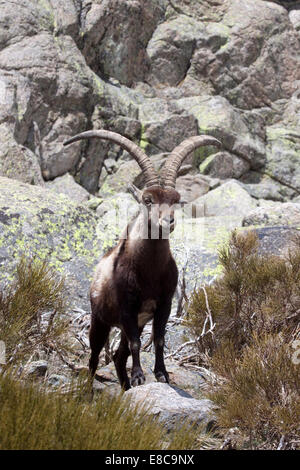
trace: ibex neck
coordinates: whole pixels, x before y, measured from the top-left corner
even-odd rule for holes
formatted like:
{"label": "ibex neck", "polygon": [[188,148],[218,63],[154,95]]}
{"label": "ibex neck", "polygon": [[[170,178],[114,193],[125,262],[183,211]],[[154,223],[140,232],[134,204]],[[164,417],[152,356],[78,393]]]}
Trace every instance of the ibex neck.
{"label": "ibex neck", "polygon": [[127,241],[127,249],[131,251],[131,256],[136,260],[142,263],[145,263],[145,268],[150,263],[159,263],[163,264],[169,260],[171,254],[170,250],[169,239],[155,238],[151,238],[151,235],[145,227],[142,216],[138,216],[128,228]]}

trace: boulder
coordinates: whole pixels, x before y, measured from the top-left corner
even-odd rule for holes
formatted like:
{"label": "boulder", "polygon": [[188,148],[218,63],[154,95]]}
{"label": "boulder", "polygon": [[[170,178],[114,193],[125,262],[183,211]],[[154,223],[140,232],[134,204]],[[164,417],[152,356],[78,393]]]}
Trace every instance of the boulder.
{"label": "boulder", "polygon": [[200,175],[194,175],[188,174],[183,176],[179,176],[176,181],[176,190],[180,193],[181,197],[181,201],[188,203],[193,201],[201,196],[205,194],[211,189],[217,186],[220,182],[216,179],[210,178]]}
{"label": "boulder", "polygon": [[164,6],[162,0],[154,0],[150,2],[146,0],[135,1],[131,0],[117,0],[113,3],[109,0],[98,0],[91,2],[84,0],[83,5],[85,9],[82,19],[83,52],[88,64],[96,73],[114,77],[124,84],[129,86],[135,81],[141,80],[145,74],[148,62],[146,52],[146,47],[157,25],[164,15]]}
{"label": "boulder", "polygon": [[183,15],[179,15],[178,17],[163,23],[157,27],[147,47],[147,51],[150,61],[150,68],[147,82],[155,86],[159,84],[163,86],[176,86],[184,79],[192,57],[195,48],[198,43],[204,41],[206,36],[206,30],[204,25],[191,17]]}
{"label": "boulder", "polygon": [[277,201],[286,201],[290,199],[296,192],[288,186],[280,183],[263,172],[250,171],[242,176],[240,179],[240,183],[242,183],[243,188],[253,197],[257,199],[263,199]]}
{"label": "boulder", "polygon": [[227,182],[194,201],[193,204],[197,212],[196,216],[202,217],[204,216],[208,217],[215,216],[230,217],[239,217],[243,218],[245,216],[256,207],[257,203],[239,183],[234,180],[231,180]]}
{"label": "boulder", "polygon": [[59,194],[64,194],[70,198],[73,201],[78,204],[80,204],[88,200],[89,194],[87,190],[86,190],[74,180],[73,176],[68,173],[64,175],[46,183],[46,188]]}
{"label": "boulder", "polygon": [[10,129],[5,123],[0,126],[0,139],[1,143],[0,150],[0,176],[4,176],[18,180],[29,184],[44,185],[44,181],[42,177],[41,170],[38,158],[30,149],[16,142]]}
{"label": "boulder", "polygon": [[214,420],[213,405],[211,401],[207,399],[198,400],[193,398],[186,392],[173,386],[161,383],[151,383],[131,389],[125,393],[125,397],[131,398],[131,406],[141,405],[148,415],[155,417],[170,430],[175,429],[182,426],[185,421],[198,425],[206,425],[208,428]]}
{"label": "boulder", "polygon": [[189,72],[201,79],[206,79],[213,87],[216,93],[226,97],[231,103],[240,108],[247,109],[253,109],[267,105],[276,100],[289,98],[296,89],[300,74],[299,61],[299,37],[289,20],[288,11],[284,8],[274,3],[260,0],[232,0],[226,2],[227,10],[222,20],[222,25],[227,26],[229,30],[227,42],[214,52],[208,48],[204,48],[197,50],[193,57]]}
{"label": "boulder", "polygon": [[24,372],[25,372],[26,376],[43,377],[44,377],[48,369],[48,362],[44,360],[40,360],[38,361],[33,361],[26,365]]}
{"label": "boulder", "polygon": [[246,160],[228,152],[218,152],[207,157],[201,164],[199,168],[201,173],[207,175],[217,178],[225,179],[230,178],[234,178],[238,179],[244,174],[248,172],[250,168],[250,163]]}
{"label": "boulder", "polygon": [[65,277],[70,304],[89,310],[88,292],[93,270],[102,252],[102,231],[95,213],[81,205],[79,206],[64,195],[56,193],[38,186],[33,186],[11,179],[0,177],[0,283],[12,279],[17,263],[21,256],[30,257],[35,256],[39,259],[45,259],[59,273]]}
{"label": "boulder", "polygon": [[[252,168],[258,168],[264,165],[265,161],[265,145],[261,137],[256,134],[251,132],[251,128],[242,113],[232,107],[230,103],[224,98],[220,96],[212,97],[206,95],[201,97],[195,97],[183,98],[176,101],[177,105],[191,114],[197,119],[200,134],[208,134],[212,135],[221,141],[224,149],[244,159],[249,162]],[[201,160],[217,152],[216,147],[200,149],[197,152],[202,156]]]}
{"label": "boulder", "polygon": [[287,202],[287,203],[279,203],[274,203],[270,206],[266,206],[258,207],[252,211],[245,217],[242,222],[243,226],[257,225],[272,226],[289,226],[300,227],[300,204]]}
{"label": "boulder", "polygon": [[299,4],[296,8],[289,11],[289,18],[294,27],[297,31],[300,31],[300,6]]}
{"label": "boulder", "polygon": [[290,196],[296,196],[300,191],[300,168],[299,164],[300,154],[300,136],[298,128],[283,128],[277,125],[275,126],[267,127],[267,147],[265,172],[280,183],[290,188],[291,192]]}

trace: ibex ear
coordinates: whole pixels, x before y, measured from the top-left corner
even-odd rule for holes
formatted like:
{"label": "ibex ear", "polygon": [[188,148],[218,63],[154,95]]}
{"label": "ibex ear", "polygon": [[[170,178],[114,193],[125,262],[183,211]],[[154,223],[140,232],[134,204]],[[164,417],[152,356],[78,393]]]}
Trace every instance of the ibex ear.
{"label": "ibex ear", "polygon": [[142,191],[137,188],[137,187],[132,184],[129,184],[127,188],[128,192],[131,193],[134,198],[138,203],[142,203]]}

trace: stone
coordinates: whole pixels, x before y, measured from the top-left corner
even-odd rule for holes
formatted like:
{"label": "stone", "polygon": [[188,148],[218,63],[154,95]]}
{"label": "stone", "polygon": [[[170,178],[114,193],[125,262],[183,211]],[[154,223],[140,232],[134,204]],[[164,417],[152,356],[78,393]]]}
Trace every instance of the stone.
{"label": "stone", "polygon": [[131,389],[125,393],[125,397],[130,399],[131,406],[142,405],[147,414],[156,418],[170,430],[180,427],[186,420],[196,425],[204,425],[208,428],[214,420],[213,405],[211,401],[207,399],[198,400],[193,398],[191,395],[176,387],[161,383],[151,383]]}
{"label": "stone", "polygon": [[27,376],[44,377],[48,369],[48,365],[47,361],[43,360],[38,360],[40,361],[35,361],[31,362],[27,365],[26,366],[25,371],[24,371]]}
{"label": "stone", "polygon": [[50,374],[47,379],[47,383],[51,385],[51,386],[58,387],[65,384],[69,383],[69,379],[63,375],[55,374]]}
{"label": "stone", "polygon": [[247,173],[250,169],[250,163],[246,160],[228,152],[218,152],[213,154],[208,157],[201,163],[199,168],[201,173],[205,175],[209,175],[216,178],[226,179],[234,178],[239,179],[243,174]]}
{"label": "stone", "polygon": [[226,97],[231,103],[240,108],[247,109],[259,108],[279,99],[288,99],[296,89],[300,74],[299,61],[299,37],[289,20],[287,10],[277,4],[260,0],[254,0],[250,2],[246,0],[232,0],[226,2],[227,10],[222,20],[222,25],[227,26],[229,30],[227,42],[216,51],[205,48],[200,49],[194,54],[189,72],[201,79],[205,78],[213,87],[216,93]]}
{"label": "stone", "polygon": [[35,256],[39,259],[46,260],[57,273],[64,276],[70,305],[79,307],[85,310],[89,309],[88,291],[94,268],[102,252],[103,233],[95,212],[75,203],[66,196],[43,188],[39,186],[33,186],[11,179],[0,177],[0,284],[12,280],[18,262],[22,256],[31,257]]}
{"label": "stone", "polygon": [[277,125],[267,127],[267,147],[265,172],[280,183],[288,187],[292,190],[290,197],[298,195],[300,192],[300,168],[299,164],[300,154],[300,135],[298,130],[293,128],[283,128]]}
{"label": "stone", "polygon": [[300,6],[298,6],[298,7],[289,11],[289,18],[294,27],[297,31],[300,31]]}
{"label": "stone", "polygon": [[30,149],[16,142],[11,131],[5,123],[0,126],[0,139],[1,143],[0,150],[0,176],[4,176],[18,180],[29,184],[44,185],[44,181],[42,177],[41,170],[38,158]]}
{"label": "stone", "polygon": [[70,198],[73,201],[78,204],[80,204],[88,200],[89,196],[88,191],[81,186],[74,180],[73,176],[68,173],[64,175],[46,183],[46,188],[50,190],[60,194],[64,194]]}
{"label": "stone", "polygon": [[220,186],[197,199],[192,203],[200,216],[208,217],[215,216],[229,217],[233,216],[242,218],[255,208],[257,204],[239,183],[234,180],[230,180]]}
{"label": "stone", "polygon": [[147,82],[154,86],[159,84],[163,86],[176,86],[184,79],[197,43],[204,40],[206,35],[206,31],[203,24],[190,17],[183,15],[179,15],[178,17],[163,23],[157,27],[147,47],[147,51],[150,61],[150,68]]}
{"label": "stone", "polygon": [[189,174],[182,176],[178,177],[176,181],[176,190],[180,193],[181,197],[181,201],[188,203],[193,201],[199,197],[207,193],[211,188],[210,184],[205,178],[200,175],[194,175]]}
{"label": "stone", "polygon": [[273,204],[272,206],[267,206],[259,207],[252,211],[245,217],[242,222],[243,226],[257,225],[270,226],[289,226],[300,227],[300,204],[287,202],[288,203],[282,203],[278,202]]}
{"label": "stone", "polygon": [[247,190],[251,196],[257,199],[264,199],[276,201],[286,201],[290,199],[295,193],[295,191],[289,187],[285,185],[280,183],[272,178],[268,174],[251,171],[242,176],[240,179],[240,182],[245,190]]}
{"label": "stone", "polygon": [[[247,121],[239,111],[232,107],[230,103],[224,98],[219,96],[214,97],[206,96],[201,97],[195,97],[183,98],[176,101],[177,105],[190,113],[197,119],[199,130],[199,134],[208,134],[212,135],[221,141],[224,150],[226,150],[242,158],[248,162],[252,168],[259,168],[265,164],[265,145],[262,139],[254,133],[252,134],[251,129]],[[217,153],[217,149],[214,147],[210,149],[205,148],[197,150],[201,157],[201,161],[212,154]]]}
{"label": "stone", "polygon": [[162,0],[154,0],[150,2],[143,0],[136,1],[132,0],[118,0],[113,3],[109,0],[89,2],[85,0],[86,9],[82,23],[83,45],[83,52],[88,64],[95,72],[110,76],[129,86],[135,81],[140,81],[144,76],[147,70],[148,60],[146,53],[146,47],[157,25],[164,15],[164,6]]}

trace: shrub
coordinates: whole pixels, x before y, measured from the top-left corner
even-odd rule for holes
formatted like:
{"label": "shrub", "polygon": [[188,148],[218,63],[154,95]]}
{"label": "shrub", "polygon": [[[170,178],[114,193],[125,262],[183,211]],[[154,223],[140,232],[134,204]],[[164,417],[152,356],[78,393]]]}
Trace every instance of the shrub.
{"label": "shrub", "polygon": [[0,340],[5,341],[7,361],[8,365],[17,363],[27,358],[40,348],[48,351],[55,350],[62,353],[70,350],[66,338],[68,322],[64,315],[66,311],[66,298],[63,280],[57,279],[55,273],[46,263],[35,259],[29,260],[22,258],[17,267],[15,282],[0,291]]}
{"label": "shrub", "polygon": [[0,377],[0,412],[1,416],[0,425],[0,449],[30,449],[34,450],[45,449],[87,450],[94,449],[106,450],[147,449],[191,449],[195,444],[195,439],[187,427],[170,434],[156,420],[129,406],[129,402],[120,395],[113,398],[105,394],[101,394],[91,403],[84,398],[85,388],[63,394],[58,392],[47,393],[41,387],[37,388],[32,383],[24,384],[8,375]]}
{"label": "shrub", "polygon": [[[280,442],[287,448],[299,446],[299,425],[300,401],[299,397],[300,381],[299,366],[292,361],[293,341],[299,337],[300,301],[300,238],[295,239],[295,248],[284,258],[259,253],[257,237],[254,232],[240,234],[235,231],[231,236],[228,246],[220,250],[219,257],[223,270],[222,276],[212,285],[205,286],[195,291],[189,308],[187,322],[196,337],[200,363],[206,363],[219,378],[211,389],[209,396],[219,405],[218,420],[221,427],[226,430],[236,426],[246,436],[250,446],[272,448]],[[210,325],[210,329],[204,328],[204,324]]]}

